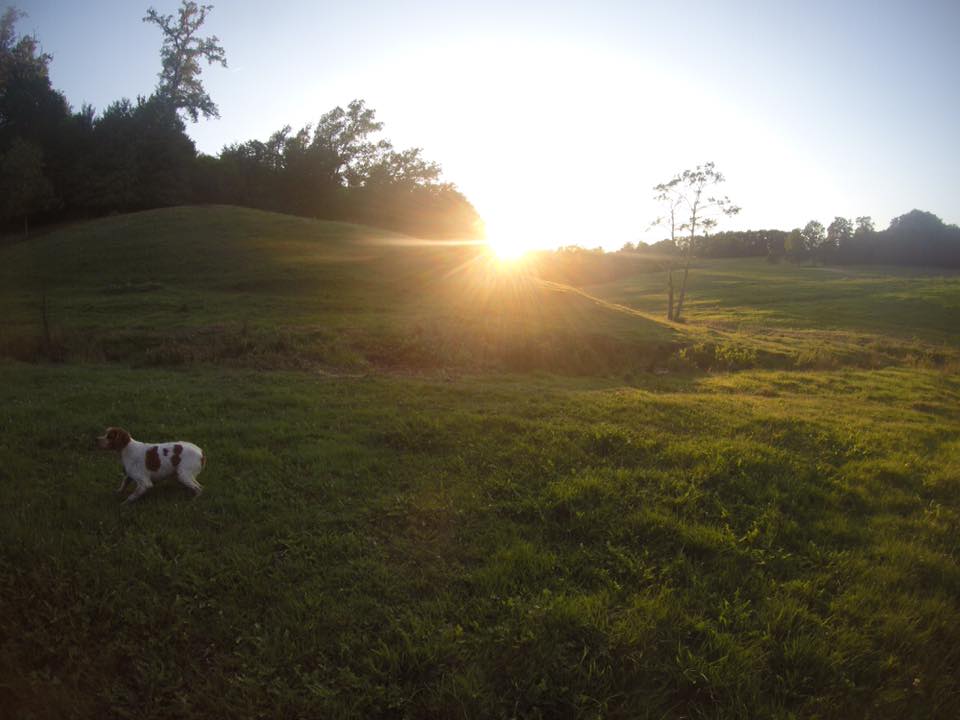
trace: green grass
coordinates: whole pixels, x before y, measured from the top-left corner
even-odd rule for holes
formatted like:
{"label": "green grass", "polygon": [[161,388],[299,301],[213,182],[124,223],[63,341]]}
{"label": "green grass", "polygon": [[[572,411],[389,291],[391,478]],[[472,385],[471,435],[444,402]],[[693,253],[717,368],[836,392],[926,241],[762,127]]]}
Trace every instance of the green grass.
{"label": "green grass", "polygon": [[428,243],[360,226],[316,221],[232,207],[201,207],[149,211],[79,225],[0,249],[0,354],[28,360],[40,354],[45,296],[53,358],[80,361],[120,361],[141,365],[211,362],[263,367],[326,367],[362,369],[370,366],[499,368],[524,370],[539,367],[578,372],[648,366],[676,348],[677,331],[627,308],[615,307],[564,286],[542,282],[528,274],[505,272],[478,247]]}
{"label": "green grass", "polygon": [[[799,266],[788,263],[772,264],[760,258],[699,261],[691,269],[684,316],[688,324],[688,362],[705,369],[748,367],[790,367],[827,369],[845,366],[876,367],[907,364],[940,366],[960,363],[960,335],[956,319],[960,316],[960,274],[940,269]],[[667,302],[665,272],[639,273],[625,280],[586,288],[594,296],[644,312],[651,317],[664,314]]]}
{"label": "green grass", "polygon": [[[0,365],[4,433],[0,442],[0,625],[3,704],[19,716],[171,716],[641,717],[876,716],[950,717],[960,711],[960,383],[954,375],[906,369],[820,373],[758,372],[688,378],[642,377],[636,384],[529,376],[442,378],[334,378],[298,373],[201,370],[179,371]],[[107,423],[123,424],[145,439],[192,438],[207,450],[206,493],[195,502],[175,483],[156,488],[134,508],[117,505],[117,460],[92,449],[92,437]]]}
{"label": "green grass", "polygon": [[[714,260],[694,271],[686,324],[661,323],[662,274],[582,290],[498,270],[473,249],[426,245],[371,230],[228,208],[181,208],[82,224],[0,249],[0,479],[0,717],[233,717],[936,718],[960,716],[960,387],[955,278],[875,269],[830,270]],[[115,457],[93,449],[93,438],[108,425],[122,425],[141,440],[194,440],[209,457],[197,501],[175,482],[161,484],[130,508],[114,494],[121,472]],[[46,292],[51,338],[43,339],[38,298]]]}
{"label": "green grass", "polygon": [[[956,321],[960,308],[960,276],[956,272],[932,269],[877,267],[823,267],[785,263],[773,264],[757,258],[703,260],[696,262],[691,272],[685,313],[691,321],[741,329],[788,328],[805,330],[869,332],[957,345],[960,341]],[[601,294],[652,313],[663,313],[666,306],[665,274],[640,274],[626,281],[597,289]]]}

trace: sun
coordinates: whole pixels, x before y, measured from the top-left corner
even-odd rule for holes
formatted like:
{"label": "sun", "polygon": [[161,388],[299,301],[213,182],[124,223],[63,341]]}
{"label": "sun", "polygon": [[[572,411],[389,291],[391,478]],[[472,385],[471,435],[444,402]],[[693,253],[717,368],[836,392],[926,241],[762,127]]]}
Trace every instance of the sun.
{"label": "sun", "polygon": [[487,239],[487,245],[493,253],[499,260],[506,261],[513,261],[519,259],[528,252],[530,248],[523,242],[509,236],[499,236]]}
{"label": "sun", "polygon": [[514,263],[536,248],[536,233],[530,232],[529,219],[514,213],[502,213],[490,221],[485,222],[484,227],[487,246],[498,261],[509,263]]}

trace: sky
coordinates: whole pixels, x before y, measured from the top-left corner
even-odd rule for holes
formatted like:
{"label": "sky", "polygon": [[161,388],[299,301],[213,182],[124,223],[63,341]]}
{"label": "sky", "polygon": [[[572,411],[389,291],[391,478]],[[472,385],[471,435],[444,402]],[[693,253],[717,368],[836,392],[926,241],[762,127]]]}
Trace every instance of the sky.
{"label": "sky", "polygon": [[[574,244],[615,249],[627,242],[656,241],[666,233],[651,223],[661,214],[651,188],[687,168],[712,160],[727,179],[720,190],[743,208],[737,217],[722,219],[718,229],[797,228],[814,219],[827,225],[835,217],[872,216],[878,228],[913,208],[932,211],[949,223],[960,223],[960,1],[893,2],[760,0],[624,2],[401,0],[281,0],[268,4],[243,0],[210,0],[214,6],[201,33],[220,37],[230,67],[204,66],[203,83],[220,110],[220,119],[188,123],[187,131],[201,152],[216,155],[225,144],[262,139],[289,123],[295,130],[360,97],[373,109],[396,147],[421,147],[479,210],[490,237],[540,247]],[[94,0],[53,2],[19,0],[15,4],[28,14],[17,29],[37,35],[44,51],[52,54],[51,80],[76,110],[85,102],[100,110],[119,98],[150,94],[157,83],[160,30],[141,21],[148,7],[175,14],[179,1]]]}

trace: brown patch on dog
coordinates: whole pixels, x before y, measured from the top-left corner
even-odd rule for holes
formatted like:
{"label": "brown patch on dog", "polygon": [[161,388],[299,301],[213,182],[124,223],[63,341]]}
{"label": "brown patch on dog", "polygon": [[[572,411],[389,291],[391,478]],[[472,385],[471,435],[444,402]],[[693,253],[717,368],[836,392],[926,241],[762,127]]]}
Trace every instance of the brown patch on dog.
{"label": "brown patch on dog", "polygon": [[154,446],[146,453],[145,460],[147,469],[151,471],[156,471],[160,469],[161,465],[161,461],[159,456],[158,447]]}
{"label": "brown patch on dog", "polygon": [[174,467],[176,467],[180,464],[181,460],[181,456],[183,448],[181,444],[174,444],[174,454],[171,460]]}
{"label": "brown patch on dog", "polygon": [[97,438],[98,446],[103,449],[121,451],[131,440],[130,434],[121,428],[109,427],[105,432],[104,436]]}

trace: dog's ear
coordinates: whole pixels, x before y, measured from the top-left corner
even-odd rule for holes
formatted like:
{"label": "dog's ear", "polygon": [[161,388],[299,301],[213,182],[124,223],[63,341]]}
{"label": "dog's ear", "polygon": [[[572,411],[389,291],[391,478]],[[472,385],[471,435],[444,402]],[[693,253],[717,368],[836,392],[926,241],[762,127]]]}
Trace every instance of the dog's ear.
{"label": "dog's ear", "polygon": [[131,438],[129,433],[121,428],[114,428],[115,435],[114,438],[114,445],[117,450],[122,450],[130,442]]}
{"label": "dog's ear", "polygon": [[106,441],[110,449],[117,450],[121,450],[129,443],[130,437],[126,431],[120,428],[113,427],[109,427],[105,434]]}

